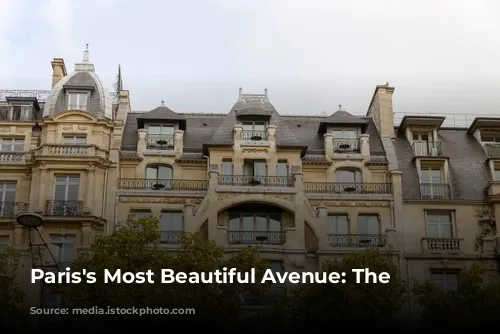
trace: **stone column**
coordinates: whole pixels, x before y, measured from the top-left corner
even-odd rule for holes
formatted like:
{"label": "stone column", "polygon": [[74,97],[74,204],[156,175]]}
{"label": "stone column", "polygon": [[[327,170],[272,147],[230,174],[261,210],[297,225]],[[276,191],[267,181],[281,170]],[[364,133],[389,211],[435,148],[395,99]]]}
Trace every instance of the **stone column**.
{"label": "stone column", "polygon": [[92,230],[91,225],[90,223],[82,223],[81,232],[82,230],[81,239],[81,247],[84,248],[89,248],[92,243],[92,238],[91,234]]}
{"label": "stone column", "polygon": [[215,190],[218,185],[219,181],[219,174],[218,170],[214,170],[212,168],[209,172],[209,190]]}
{"label": "stone column", "polygon": [[36,212],[45,212],[45,204],[48,199],[52,200],[53,194],[48,196],[50,197],[49,198],[45,198],[47,194],[51,193],[49,189],[49,183],[50,181],[48,177],[49,175],[48,170],[46,166],[41,166],[40,169],[40,173],[39,188],[37,192],[36,193],[38,201],[37,202]]}
{"label": "stone column", "polygon": [[184,223],[184,232],[196,232],[196,227],[194,223],[194,204],[190,203],[186,203],[184,206],[183,212],[184,220],[183,225]]}
{"label": "stone column", "polygon": [[174,149],[176,157],[177,158],[181,157],[183,153],[183,139],[184,131],[180,130],[176,130],[174,133]]}
{"label": "stone column", "polygon": [[143,153],[146,149],[147,145],[147,130],[145,129],[140,129],[136,132],[138,132],[137,154],[141,157]]}
{"label": "stone column", "polygon": [[397,238],[396,229],[392,228],[387,228],[386,227],[385,232],[387,236],[387,245],[391,245],[393,248],[397,249],[398,244],[397,242]]}
{"label": "stone column", "polygon": [[369,137],[369,135],[367,134],[361,134],[359,138],[360,142],[360,152],[365,160],[369,160],[370,156]]}
{"label": "stone column", "polygon": [[300,171],[295,171],[293,174],[294,178],[294,182],[295,188],[297,193],[302,192],[303,192],[304,188],[303,181],[303,173]]}
{"label": "stone column", "polygon": [[334,147],[333,142],[333,134],[329,133],[325,133],[327,134],[324,134],[324,143],[325,153],[325,157],[327,161],[331,161],[331,160],[333,156]]}
{"label": "stone column", "polygon": [[238,141],[242,140],[242,135],[243,127],[241,125],[237,124],[238,125],[233,126],[233,139],[234,141]]}
{"label": "stone column", "polygon": [[318,235],[316,236],[318,240],[318,245],[319,249],[327,249],[330,247],[329,245],[327,225],[328,221],[328,215],[327,206],[321,205],[316,207],[317,217],[317,224],[315,224],[315,231]]}

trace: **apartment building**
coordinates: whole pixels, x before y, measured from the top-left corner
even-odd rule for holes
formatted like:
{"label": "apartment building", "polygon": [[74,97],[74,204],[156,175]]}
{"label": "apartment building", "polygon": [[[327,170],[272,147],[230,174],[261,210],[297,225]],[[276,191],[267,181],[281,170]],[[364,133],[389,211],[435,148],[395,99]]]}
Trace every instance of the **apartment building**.
{"label": "apartment building", "polygon": [[[480,117],[467,126],[447,128],[445,117],[410,115],[401,118],[393,111],[392,98],[394,88],[388,84],[376,86],[365,117],[353,115],[342,108],[328,116],[291,116],[275,108],[267,89],[261,94],[248,94],[241,89],[220,114],[185,113],[172,110],[163,102],[151,111],[131,111],[128,91],[122,89],[121,80],[112,94],[103,87],[86,50],[82,59],[68,75],[63,59],[53,59],[52,91],[0,91],[0,246],[11,245],[28,254],[28,232],[14,221],[18,214],[29,211],[42,214],[46,222],[42,231],[60,262],[71,263],[79,252],[87,250],[96,236],[109,233],[130,215],[137,217],[151,215],[159,217],[161,236],[159,243],[165,250],[176,251],[183,232],[200,231],[208,238],[224,246],[228,254],[249,245],[261,245],[261,255],[271,261],[275,270],[316,271],[324,260],[373,247],[383,249],[390,244],[404,278],[433,279],[445,288],[456,286],[457,273],[465,264],[480,258],[492,275],[498,270],[494,254],[495,233],[482,233],[482,227],[495,226],[500,177],[500,119]],[[285,293],[284,287],[277,287],[271,293],[272,299]],[[478,236],[482,242],[476,247]]]}

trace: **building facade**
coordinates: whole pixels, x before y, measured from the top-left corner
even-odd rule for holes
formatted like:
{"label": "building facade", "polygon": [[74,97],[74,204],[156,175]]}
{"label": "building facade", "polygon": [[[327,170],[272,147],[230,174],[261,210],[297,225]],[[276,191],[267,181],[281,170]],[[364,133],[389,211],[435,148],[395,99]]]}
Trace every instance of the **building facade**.
{"label": "building facade", "polygon": [[175,112],[162,104],[151,111],[132,112],[128,92],[119,86],[112,94],[103,87],[86,50],[82,61],[68,74],[63,60],[57,57],[53,62],[52,90],[48,91],[0,91],[0,243],[27,252],[29,240],[28,231],[15,223],[15,217],[24,211],[43,214],[46,222],[42,231],[59,262],[71,263],[79,252],[87,250],[96,236],[109,233],[130,215],[137,217],[152,215],[160,218],[161,244],[166,250],[177,250],[182,233],[199,231],[231,253],[249,245],[261,245],[261,255],[272,261],[274,270],[315,271],[328,259],[374,247],[383,249],[390,244],[403,278],[432,279],[445,288],[456,286],[457,274],[468,263],[479,258],[493,276],[498,270],[494,252],[500,176],[500,118],[475,118],[470,126],[447,127],[443,116],[406,115],[400,120],[392,107],[393,88],[388,84],[376,86],[366,116],[355,116],[341,109],[329,116],[287,116],[275,109],[266,89],[263,94],[246,94],[240,89],[235,103],[220,114],[192,114]]}

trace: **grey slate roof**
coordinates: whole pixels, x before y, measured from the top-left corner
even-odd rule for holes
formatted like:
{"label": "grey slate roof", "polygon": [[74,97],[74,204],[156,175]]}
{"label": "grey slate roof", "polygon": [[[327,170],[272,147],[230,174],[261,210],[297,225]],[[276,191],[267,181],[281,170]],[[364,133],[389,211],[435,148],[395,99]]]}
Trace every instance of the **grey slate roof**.
{"label": "grey slate roof", "polygon": [[367,120],[363,118],[357,117],[343,110],[339,110],[328,117],[326,117],[320,124],[319,130],[321,133],[325,133],[326,125],[334,124],[341,125],[358,125],[364,127],[368,124]]}
{"label": "grey slate roof", "polygon": [[[491,179],[485,153],[479,142],[470,134],[467,133],[467,129],[440,129],[438,132],[438,140],[441,144],[442,155],[449,158],[449,176],[451,187],[452,200],[471,201],[481,201],[485,199],[485,191],[484,191]],[[395,148],[400,169],[403,173],[402,179],[403,197],[406,200],[416,200],[420,199],[420,190],[417,169],[413,157],[411,145],[403,134],[396,132]]]}

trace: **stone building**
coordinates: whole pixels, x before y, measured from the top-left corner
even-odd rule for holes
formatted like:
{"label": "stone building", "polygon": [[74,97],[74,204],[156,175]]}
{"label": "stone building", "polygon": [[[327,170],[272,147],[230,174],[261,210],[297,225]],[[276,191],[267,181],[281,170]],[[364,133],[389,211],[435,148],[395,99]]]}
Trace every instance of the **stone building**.
{"label": "stone building", "polygon": [[[112,94],[103,87],[86,50],[82,62],[75,64],[74,72],[68,75],[63,59],[53,59],[52,91],[0,91],[0,242],[2,247],[10,245],[27,252],[29,238],[25,229],[15,223],[17,214],[30,211],[42,214],[46,221],[42,231],[60,262],[71,263],[79,252],[87,249],[96,236],[109,233],[132,213],[136,218],[151,214],[160,218],[161,248],[176,250],[183,232],[201,231],[207,238],[215,240],[230,253],[249,245],[261,245],[261,255],[272,261],[274,270],[314,271],[328,258],[373,247],[382,248],[391,244],[403,277],[431,278],[445,288],[454,288],[459,270],[466,264],[479,257],[492,274],[497,272],[494,250],[495,232],[481,232],[495,226],[499,173],[500,119],[480,117],[467,126],[447,128],[444,117],[407,115],[401,120],[393,110],[392,99],[394,88],[387,84],[375,87],[366,116],[354,116],[341,108],[329,116],[291,116],[275,108],[267,91],[262,94],[247,94],[241,90],[220,114],[184,113],[172,110],[164,103],[150,111],[131,111],[128,91],[122,89],[121,80]],[[286,288],[278,286],[271,293],[282,294]]]}

